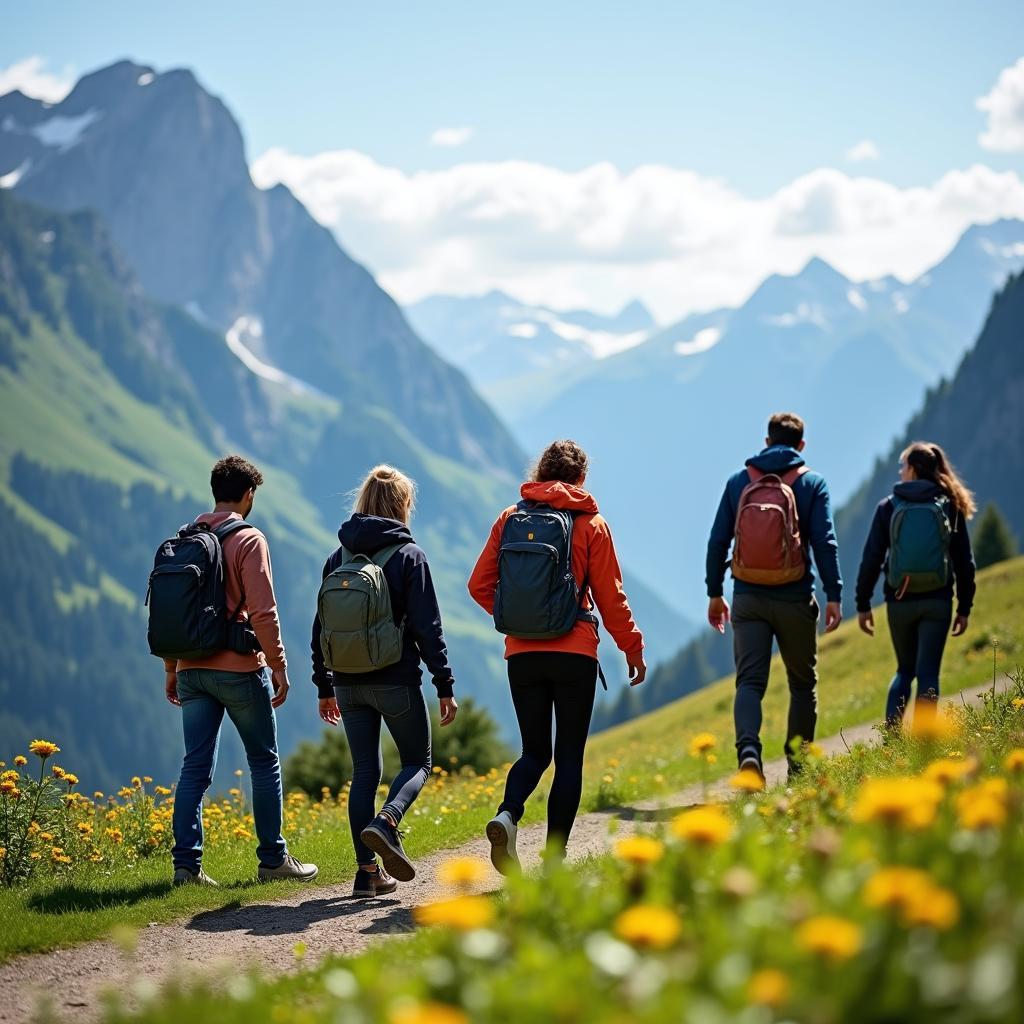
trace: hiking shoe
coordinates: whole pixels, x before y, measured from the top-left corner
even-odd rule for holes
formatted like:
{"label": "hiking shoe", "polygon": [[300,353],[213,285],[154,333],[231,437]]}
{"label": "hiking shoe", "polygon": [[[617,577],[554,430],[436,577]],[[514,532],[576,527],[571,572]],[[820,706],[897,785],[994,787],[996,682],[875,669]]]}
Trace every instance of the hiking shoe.
{"label": "hiking shoe", "polygon": [[270,867],[260,864],[258,871],[258,881],[263,882],[282,880],[311,881],[317,877],[318,873],[317,864],[299,862],[293,855],[287,854],[281,864],[276,867]]}
{"label": "hiking shoe", "polygon": [[739,768],[739,772],[749,771],[753,771],[761,778],[762,782],[766,782],[764,773],[760,758],[755,753],[747,753],[740,759]]}
{"label": "hiking shoe", "polygon": [[209,887],[218,887],[218,883],[211,878],[200,868],[195,871],[185,868],[175,868],[172,886],[177,887],[188,885],[195,885]]}
{"label": "hiking shoe", "polygon": [[516,846],[518,828],[509,811],[500,811],[486,826],[486,835],[491,845],[491,863],[502,875],[507,875],[520,867]]}
{"label": "hiking shoe", "polygon": [[354,898],[371,898],[392,893],[397,889],[398,883],[379,864],[375,871],[368,871],[362,868],[358,870],[354,882],[352,894]]}
{"label": "hiking shoe", "polygon": [[404,882],[411,881],[415,876],[415,868],[404,850],[400,831],[383,815],[377,815],[361,833],[360,839],[370,850],[381,857],[385,871],[395,879]]}

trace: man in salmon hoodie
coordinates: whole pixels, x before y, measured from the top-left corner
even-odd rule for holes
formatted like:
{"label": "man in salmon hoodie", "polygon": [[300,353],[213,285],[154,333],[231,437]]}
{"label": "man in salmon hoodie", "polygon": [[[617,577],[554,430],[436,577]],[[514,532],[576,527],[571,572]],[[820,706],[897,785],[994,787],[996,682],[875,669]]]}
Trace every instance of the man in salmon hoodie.
{"label": "man in salmon hoodie", "polygon": [[[523,501],[573,513],[571,567],[576,586],[582,589],[578,618],[566,634],[546,639],[521,639],[507,634],[505,650],[511,693],[522,737],[522,755],[509,771],[503,801],[487,829],[493,864],[504,873],[517,866],[516,833],[526,802],[554,757],[555,771],[548,801],[548,851],[562,858],[581,798],[584,753],[595,698],[598,673],[598,633],[593,603],[616,644],[626,657],[632,686],[643,682],[646,673],[642,635],[635,622],[623,589],[621,572],[608,524],[599,513],[595,499],[583,489],[588,466],[587,455],[574,441],[554,441],[541,456],[532,479],[521,487]],[[511,506],[499,515],[467,584],[471,597],[492,615],[499,582],[500,554],[506,523],[519,507]],[[552,713],[555,721],[555,739],[552,747]]]}

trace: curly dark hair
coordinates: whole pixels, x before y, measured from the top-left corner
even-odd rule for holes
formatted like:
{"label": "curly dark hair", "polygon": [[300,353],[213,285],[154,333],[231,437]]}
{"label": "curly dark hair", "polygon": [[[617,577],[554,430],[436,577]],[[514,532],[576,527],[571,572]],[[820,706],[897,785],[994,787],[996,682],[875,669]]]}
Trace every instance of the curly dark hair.
{"label": "curly dark hair", "polygon": [[238,503],[248,490],[256,488],[264,483],[264,478],[259,469],[240,455],[233,454],[220,459],[212,469],[210,482],[214,499],[218,502]]}
{"label": "curly dark hair", "polygon": [[580,483],[585,477],[588,471],[589,461],[587,454],[575,441],[566,439],[553,442],[543,452],[535,465],[532,475],[533,480],[538,482],[559,481],[574,485]]}

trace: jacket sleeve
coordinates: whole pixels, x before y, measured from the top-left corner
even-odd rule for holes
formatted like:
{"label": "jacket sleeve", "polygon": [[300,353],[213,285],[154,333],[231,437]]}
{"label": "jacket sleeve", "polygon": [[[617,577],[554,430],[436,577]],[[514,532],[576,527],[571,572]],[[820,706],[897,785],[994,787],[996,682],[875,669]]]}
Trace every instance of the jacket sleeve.
{"label": "jacket sleeve", "polygon": [[956,520],[950,541],[950,552],[956,584],[957,614],[969,617],[972,608],[976,590],[975,574],[976,566],[969,535],[963,515],[957,512]]}
{"label": "jacket sleeve", "polygon": [[268,545],[262,533],[257,530],[248,530],[240,535],[237,558],[237,565],[249,620],[266,658],[267,663],[272,670],[286,669],[286,656],[282,640]]}
{"label": "jacket sleeve", "polygon": [[823,478],[818,479],[812,504],[809,525],[809,539],[815,563],[821,578],[823,588],[828,602],[840,602],[842,595],[842,583],[839,559],[838,546],[832,514],[829,490]]}
{"label": "jacket sleeve", "polygon": [[451,697],[453,693],[454,679],[449,663],[439,607],[428,563],[422,551],[414,547],[406,556],[403,571],[406,599],[407,626],[411,631],[421,657],[430,672],[439,698]]}
{"label": "jacket sleeve", "polygon": [[[317,608],[312,625],[311,647],[312,667],[312,679],[318,693],[318,698],[322,699],[334,697],[333,680],[333,674],[326,666],[321,645],[321,623],[319,617],[319,611]],[[332,564],[333,558],[329,558],[323,567],[322,580],[326,578],[332,570]]]}
{"label": "jacket sleeve", "polygon": [[621,570],[608,524],[601,516],[595,515],[591,522],[591,532],[588,542],[588,557],[587,580],[604,625],[621,651],[628,655],[640,652],[644,645],[642,634],[635,622],[623,586]]}
{"label": "jacket sleeve", "polygon": [[707,547],[706,564],[706,584],[708,598],[717,598],[722,596],[726,570],[729,559],[729,548],[733,539],[735,520],[735,512],[728,483],[723,492],[712,527]]}
{"label": "jacket sleeve", "polygon": [[471,598],[489,614],[493,614],[496,589],[498,581],[498,556],[506,514],[502,513],[493,525],[487,541],[472,571],[467,585]]}
{"label": "jacket sleeve", "polygon": [[876,508],[864,547],[858,573],[856,585],[856,609],[858,613],[870,612],[875,588],[889,549],[889,531],[892,509],[891,501],[886,497]]}

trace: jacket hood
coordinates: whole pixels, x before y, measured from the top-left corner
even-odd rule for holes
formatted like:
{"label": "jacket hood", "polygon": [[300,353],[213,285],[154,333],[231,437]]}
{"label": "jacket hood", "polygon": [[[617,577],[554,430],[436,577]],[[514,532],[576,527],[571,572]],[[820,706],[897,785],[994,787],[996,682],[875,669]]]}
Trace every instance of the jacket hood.
{"label": "jacket hood", "polygon": [[580,487],[557,481],[536,482],[532,481],[523,484],[520,490],[521,497],[526,500],[547,504],[556,509],[596,514],[599,506],[591,495]]}
{"label": "jacket hood", "polygon": [[913,480],[897,483],[893,489],[893,495],[907,501],[924,502],[931,501],[943,494],[942,488],[932,481],[924,480]]}
{"label": "jacket hood", "polygon": [[355,513],[340,528],[338,532],[340,542],[349,552],[370,555],[388,546],[413,542],[413,537],[407,525],[396,520],[375,516]]}
{"label": "jacket hood", "polygon": [[756,455],[746,460],[746,465],[751,466],[763,472],[776,474],[788,472],[805,464],[803,456],[794,448],[783,445],[776,445],[766,448]]}

